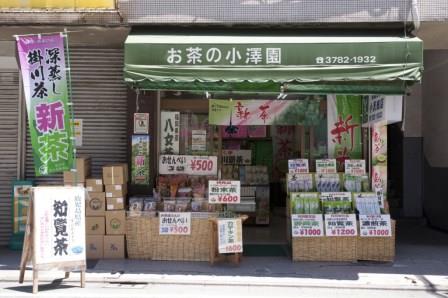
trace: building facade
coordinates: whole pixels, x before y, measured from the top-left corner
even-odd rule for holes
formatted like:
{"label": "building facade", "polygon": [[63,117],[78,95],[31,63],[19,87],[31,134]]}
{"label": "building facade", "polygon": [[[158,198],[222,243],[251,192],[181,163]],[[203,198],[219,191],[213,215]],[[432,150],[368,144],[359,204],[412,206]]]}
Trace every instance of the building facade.
{"label": "building facade", "polygon": [[[6,244],[11,230],[11,182],[15,179],[34,179],[30,142],[27,133],[25,110],[16,59],[14,35],[53,32],[68,30],[72,61],[73,97],[76,117],[84,120],[84,144],[77,152],[92,156],[93,174],[100,174],[101,166],[107,163],[128,160],[128,132],[130,107],[129,102],[135,95],[129,95],[123,77],[124,42],[130,31],[191,30],[199,31],[204,30],[251,30],[255,32],[280,31],[313,32],[330,31],[342,34],[379,32],[404,36],[414,34],[424,40],[424,56],[425,70],[422,82],[409,89],[405,99],[404,120],[402,126],[402,164],[398,163],[402,177],[402,204],[397,207],[398,215],[409,217],[421,217],[425,215],[431,224],[439,228],[448,229],[448,222],[442,213],[447,204],[444,198],[443,180],[448,177],[448,128],[445,124],[444,112],[448,110],[446,81],[448,52],[448,3],[443,0],[382,0],[366,1],[334,0],[330,1],[252,0],[211,2],[207,1],[156,0],[47,1],[29,0],[0,2],[0,119],[0,158],[5,162],[0,169],[0,245]],[[61,184],[60,175],[36,179],[38,183]],[[155,93],[149,93],[148,98],[156,98]]]}

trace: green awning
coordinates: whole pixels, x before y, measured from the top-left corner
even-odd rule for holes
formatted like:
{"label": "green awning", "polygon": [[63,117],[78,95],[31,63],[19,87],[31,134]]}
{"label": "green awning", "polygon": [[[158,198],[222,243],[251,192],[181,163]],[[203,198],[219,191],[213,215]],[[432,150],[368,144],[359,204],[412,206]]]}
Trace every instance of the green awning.
{"label": "green awning", "polygon": [[152,90],[221,91],[264,92],[278,92],[283,84],[288,92],[307,93],[402,94],[413,82],[421,80],[423,66],[422,62],[423,50],[422,41],[415,37],[347,37],[323,36],[319,37],[297,36],[233,36],[223,35],[215,36],[193,35],[163,35],[129,35],[125,43],[125,66],[124,71],[125,81],[135,88]]}

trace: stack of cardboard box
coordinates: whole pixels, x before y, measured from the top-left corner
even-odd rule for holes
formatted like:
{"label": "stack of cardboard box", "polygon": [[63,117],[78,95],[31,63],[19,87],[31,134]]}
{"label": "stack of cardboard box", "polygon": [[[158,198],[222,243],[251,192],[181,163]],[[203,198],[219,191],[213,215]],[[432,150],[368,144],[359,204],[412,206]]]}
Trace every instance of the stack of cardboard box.
{"label": "stack of cardboard box", "polygon": [[125,205],[127,192],[128,172],[127,164],[119,164],[115,165],[103,166],[103,181],[105,186],[106,206],[106,234],[104,237],[104,258],[124,258],[125,254],[125,239],[126,225]]}
{"label": "stack of cardboard box", "polygon": [[76,158],[76,169],[74,169],[70,171],[64,171],[63,176],[63,181],[65,186],[80,186],[84,187],[86,178],[90,176],[91,169],[90,162],[90,158],[88,157],[78,157],[80,158]]}
{"label": "stack of cardboard box", "polygon": [[105,215],[106,207],[105,209],[106,202],[103,183],[102,179],[88,178],[90,179],[86,179],[86,189],[88,192],[88,196],[86,200],[86,239],[87,259],[99,259],[103,258],[103,246],[105,231]]}

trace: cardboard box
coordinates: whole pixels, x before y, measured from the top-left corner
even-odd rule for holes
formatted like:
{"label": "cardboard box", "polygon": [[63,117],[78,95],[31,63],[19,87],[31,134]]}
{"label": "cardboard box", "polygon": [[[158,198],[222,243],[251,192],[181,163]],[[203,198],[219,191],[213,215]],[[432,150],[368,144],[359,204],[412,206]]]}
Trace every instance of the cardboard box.
{"label": "cardboard box", "polygon": [[123,235],[115,235],[111,236],[107,235],[105,236],[104,237],[104,253],[103,255],[105,259],[123,259],[125,256],[125,236]]}
{"label": "cardboard box", "polygon": [[86,201],[86,216],[105,216],[106,204],[105,193],[103,192],[91,192],[88,197]]}
{"label": "cardboard box", "polygon": [[99,217],[86,217],[86,234],[89,235],[104,235],[105,233],[105,217],[101,217],[97,216]]}
{"label": "cardboard box", "polygon": [[104,236],[102,235],[87,235],[86,238],[86,255],[87,259],[101,259],[103,258],[104,248]]}
{"label": "cardboard box", "polygon": [[72,186],[85,187],[85,184],[83,183],[65,182],[64,181],[64,186]]}
{"label": "cardboard box", "polygon": [[106,234],[109,235],[121,235],[125,234],[126,230],[126,224],[125,211],[123,210],[121,211],[106,211]]}
{"label": "cardboard box", "polygon": [[90,158],[88,157],[78,157],[80,158],[76,158],[76,169],[74,169],[70,171],[64,171],[63,176],[64,184],[67,184],[75,182],[80,182],[84,183],[86,179],[86,177],[90,176],[91,169],[90,166]]}
{"label": "cardboard box", "polygon": [[116,185],[106,185],[105,188],[106,196],[107,198],[111,198],[116,197],[116,198],[121,197],[126,197],[127,193],[127,184],[120,184]]}
{"label": "cardboard box", "polygon": [[104,192],[104,186],[102,185],[96,185],[94,186],[86,186],[86,190],[89,192]]}
{"label": "cardboard box", "polygon": [[93,186],[91,187],[97,186],[101,186],[103,185],[103,181],[102,178],[90,178],[86,179],[86,186]]}
{"label": "cardboard box", "polygon": [[127,164],[118,164],[116,165],[108,165],[103,167],[103,181],[105,185],[127,184],[128,178],[128,168]]}
{"label": "cardboard box", "polygon": [[106,207],[108,211],[111,210],[124,210],[124,198],[106,198],[107,203]]}

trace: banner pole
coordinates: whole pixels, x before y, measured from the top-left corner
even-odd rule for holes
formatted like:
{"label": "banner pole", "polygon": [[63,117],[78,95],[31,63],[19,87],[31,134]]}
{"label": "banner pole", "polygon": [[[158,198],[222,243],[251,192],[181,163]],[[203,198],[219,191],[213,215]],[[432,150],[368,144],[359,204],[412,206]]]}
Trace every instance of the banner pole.
{"label": "banner pole", "polygon": [[70,110],[71,124],[71,135],[72,135],[71,139],[73,150],[73,160],[72,169],[75,169],[75,173],[74,185],[76,186],[78,183],[78,178],[76,164],[76,148],[74,122],[74,113],[72,93],[72,85],[71,72],[70,53],[68,43],[68,32],[66,28],[64,28],[64,35],[63,33],[66,56],[66,63],[69,67],[66,67],[67,81],[68,96],[70,100],[68,104]]}

